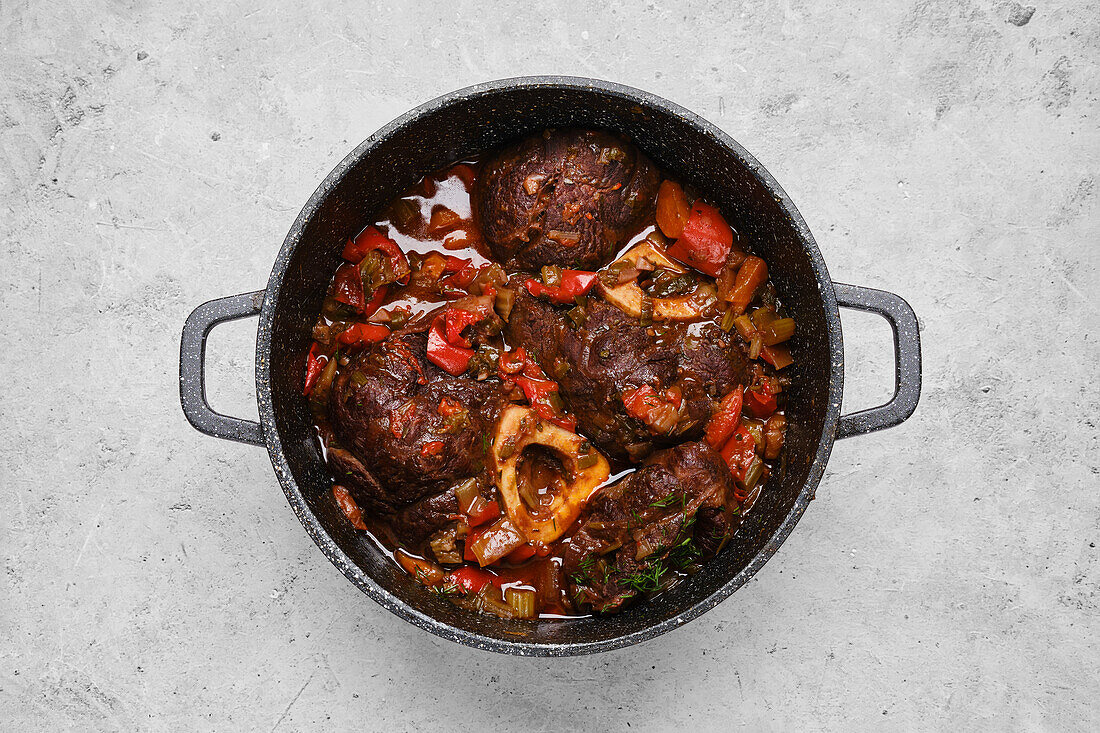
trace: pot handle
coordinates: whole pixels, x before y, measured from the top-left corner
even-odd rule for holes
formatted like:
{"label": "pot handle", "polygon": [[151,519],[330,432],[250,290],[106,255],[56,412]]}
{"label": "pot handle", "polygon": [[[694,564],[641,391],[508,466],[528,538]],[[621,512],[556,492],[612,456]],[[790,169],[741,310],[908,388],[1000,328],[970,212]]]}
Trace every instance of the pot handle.
{"label": "pot handle", "polygon": [[921,390],[921,365],[920,340],[916,315],[910,305],[898,295],[880,290],[839,283],[833,283],[839,307],[856,309],[877,314],[888,321],[892,330],[895,350],[895,390],[892,399],[884,405],[840,417],[836,439],[864,434],[898,425],[910,417],[916,409]]}
{"label": "pot handle", "polygon": [[207,401],[205,390],[205,350],[208,334],[217,324],[260,314],[265,291],[261,290],[212,300],[199,306],[188,316],[182,331],[180,354],[180,396],[183,412],[193,427],[209,436],[255,445],[265,445],[261,425],[256,422],[224,415],[213,410]]}

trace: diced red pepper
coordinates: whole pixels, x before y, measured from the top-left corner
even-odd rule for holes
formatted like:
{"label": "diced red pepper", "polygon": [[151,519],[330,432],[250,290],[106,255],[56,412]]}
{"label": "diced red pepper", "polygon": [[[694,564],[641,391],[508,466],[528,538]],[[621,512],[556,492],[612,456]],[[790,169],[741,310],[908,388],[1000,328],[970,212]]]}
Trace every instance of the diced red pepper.
{"label": "diced red pepper", "polygon": [[524,347],[520,347],[514,350],[503,352],[499,358],[499,370],[505,375],[514,375],[520,373],[528,363],[528,357]]}
{"label": "diced red pepper", "polygon": [[[465,565],[450,572],[444,585],[452,585],[465,594],[475,594],[479,592],[490,583],[499,586],[503,584],[502,579],[484,570]],[[473,560],[472,555],[469,559]]]}
{"label": "diced red pepper", "polygon": [[365,296],[358,266],[354,264],[346,264],[338,268],[334,276],[333,288],[333,297],[338,301],[349,305],[358,311],[362,311],[366,303]]}
{"label": "diced red pepper", "polygon": [[378,324],[366,323],[354,323],[336,337],[338,342],[345,345],[362,345],[379,342],[387,338],[391,332],[387,327]]}
{"label": "diced red pepper", "polygon": [[443,396],[437,408],[437,412],[441,415],[446,417],[468,411],[458,401],[448,396]]}
{"label": "diced red pepper", "polygon": [[399,281],[403,283],[408,281],[409,266],[407,258],[398,245],[375,227],[369,226],[353,239],[349,240],[343,251],[344,259],[356,264],[360,263],[369,252],[377,250],[388,256],[394,273],[406,273]]}
{"label": "diced red pepper", "polygon": [[698,199],[692,207],[691,212],[678,239],[667,251],[670,256],[715,278],[720,274],[733,243],[733,231],[717,208]]}
{"label": "diced red pepper", "polygon": [[481,502],[475,501],[467,515],[468,520],[467,524],[472,527],[476,527],[500,516],[501,512],[499,504],[496,500],[483,500]]}
{"label": "diced red pepper", "polygon": [[444,273],[457,273],[466,267],[471,265],[472,260],[467,258],[461,258],[451,255],[444,255],[445,261]]}
{"label": "diced red pepper", "polygon": [[744,410],[754,417],[760,419],[766,418],[773,414],[777,408],[777,399],[770,391],[765,383],[760,391],[756,391],[750,390],[745,392],[744,399]]}
{"label": "diced red pepper", "polygon": [[718,412],[712,417],[706,428],[706,441],[713,448],[720,450],[739,423],[743,400],[741,387],[737,387],[725,396],[720,404]]}
{"label": "diced red pepper", "polygon": [[460,290],[466,290],[477,276],[479,271],[471,264],[467,264],[453,274],[445,278],[441,281],[445,288]]}
{"label": "diced red pepper", "polygon": [[304,387],[303,394],[308,396],[312,390],[324,368],[328,357],[325,357],[326,361],[322,361],[318,358],[325,355],[320,353],[320,345],[314,341],[307,357],[305,382]]}
{"label": "diced red pepper", "polygon": [[381,306],[384,302],[388,291],[388,286],[384,285],[376,289],[370,300],[364,307],[362,313],[363,317],[368,317],[374,314]]}
{"label": "diced red pepper", "polygon": [[535,548],[529,544],[525,544],[513,551],[505,558],[509,563],[518,564],[528,560],[536,554]]}
{"label": "diced red pepper", "polygon": [[444,443],[441,441],[428,441],[422,445],[420,455],[425,458],[440,455],[444,447]]}
{"label": "diced red pepper", "polygon": [[721,454],[734,476],[743,481],[748,470],[756,456],[756,444],[751,432],[743,425],[739,425],[737,429],[729,439],[722,449]]}
{"label": "diced red pepper", "polygon": [[464,374],[474,353],[473,349],[456,346],[448,341],[443,330],[444,317],[440,316],[436,318],[428,332],[427,349],[427,357],[432,363],[451,374],[457,376]]}
{"label": "diced red pepper", "polygon": [[445,338],[451,345],[467,348],[472,346],[470,339],[462,337],[462,330],[483,320],[484,316],[462,309],[451,307],[446,310],[444,314]]}
{"label": "diced red pepper", "polygon": [[560,286],[548,286],[534,279],[527,279],[524,283],[530,294],[536,297],[545,297],[558,304],[566,304],[573,303],[576,298],[587,293],[593,286],[597,279],[597,273],[594,272],[562,269]]}
{"label": "diced red pepper", "polygon": [[678,411],[682,402],[682,394],[678,388],[670,388],[659,394],[651,385],[646,385],[624,392],[622,396],[625,410],[628,414],[645,423],[655,434],[663,434],[672,430],[678,420]]}
{"label": "diced red pepper", "polygon": [[576,429],[576,418],[571,415],[565,415],[558,411],[550,401],[549,395],[559,389],[558,384],[552,380],[520,374],[514,377],[515,382],[522,390],[528,401],[537,414],[544,419],[574,433]]}

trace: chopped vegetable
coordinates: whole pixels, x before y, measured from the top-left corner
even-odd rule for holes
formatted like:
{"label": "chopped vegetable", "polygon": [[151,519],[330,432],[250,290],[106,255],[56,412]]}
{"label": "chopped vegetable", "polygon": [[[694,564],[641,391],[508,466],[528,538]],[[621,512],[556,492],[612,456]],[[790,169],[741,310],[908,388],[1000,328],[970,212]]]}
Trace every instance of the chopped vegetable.
{"label": "chopped vegetable", "polygon": [[787,421],[785,416],[777,414],[769,418],[765,426],[764,436],[766,444],[764,451],[764,458],[771,460],[777,459],[784,444],[786,425]]}
{"label": "chopped vegetable", "polygon": [[442,205],[433,206],[427,228],[428,235],[436,237],[449,231],[462,223],[462,218],[457,213]]}
{"label": "chopped vegetable", "polygon": [[535,618],[536,594],[534,590],[510,587],[505,589],[504,594],[505,601],[512,607],[516,618],[527,619]]}
{"label": "chopped vegetable", "polygon": [[457,400],[445,395],[441,399],[436,411],[441,415],[448,417],[453,415],[466,413],[468,411]]}
{"label": "chopped vegetable", "polygon": [[783,346],[765,346],[761,349],[760,356],[776,369],[782,369],[793,363],[793,358],[789,349]]}
{"label": "chopped vegetable", "polygon": [[527,279],[524,284],[528,291],[535,297],[544,297],[558,304],[569,304],[574,302],[576,298],[585,295],[597,281],[597,273],[593,272],[573,270],[561,270],[558,285],[545,284],[533,279]]}
{"label": "chopped vegetable", "polygon": [[402,282],[408,282],[410,267],[406,256],[397,244],[374,226],[369,226],[353,239],[348,242],[343,251],[343,257],[350,262],[360,264],[370,252],[377,251],[382,252],[389,260],[389,266],[392,271],[393,281]]}
{"label": "chopped vegetable", "polygon": [[529,544],[524,544],[509,554],[506,558],[507,561],[514,564],[519,564],[533,557],[536,553],[535,548]]}
{"label": "chopped vegetable", "polygon": [[719,451],[739,424],[743,401],[742,391],[740,387],[736,387],[724,397],[719,406],[717,411],[708,424],[705,433],[707,444]]}
{"label": "chopped vegetable", "polygon": [[751,432],[742,424],[737,429],[722,448],[721,455],[736,478],[743,480],[746,472],[756,458],[756,444]]}
{"label": "chopped vegetable", "polygon": [[468,518],[467,524],[471,527],[478,526],[500,515],[500,507],[496,500],[486,500],[481,494],[475,479],[468,479],[454,488],[460,511]]}
{"label": "chopped vegetable", "polygon": [[690,216],[691,208],[683,189],[677,182],[666,180],[661,183],[658,192],[656,210],[656,218],[658,226],[663,234],[671,238],[675,239],[680,237]]}
{"label": "chopped vegetable", "polygon": [[451,374],[457,376],[466,372],[471,358],[475,354],[473,349],[456,346],[450,343],[445,336],[443,329],[444,318],[441,316],[436,318],[428,332],[427,350],[426,354],[429,361]]}
{"label": "chopped vegetable", "polygon": [[767,418],[775,412],[777,408],[777,400],[775,396],[772,392],[765,387],[759,390],[749,390],[745,392],[744,403],[745,411],[754,417],[761,419]]}
{"label": "chopped vegetable", "polygon": [[479,533],[475,537],[472,533],[467,540],[467,548],[482,568],[496,562],[527,542],[526,538],[520,533],[508,518],[501,518],[485,530]]}
{"label": "chopped vegetable", "polygon": [[422,446],[420,452],[421,457],[433,457],[441,454],[445,444],[440,440],[425,442]]}
{"label": "chopped vegetable", "polygon": [[462,337],[462,331],[467,327],[475,324],[483,320],[485,316],[462,309],[451,307],[444,312],[445,338],[451,345],[469,348],[473,345],[470,339]]}
{"label": "chopped vegetable", "polygon": [[[311,346],[310,350],[307,356],[305,384],[304,385],[303,394],[307,396],[309,395],[321,374],[328,359],[328,357],[321,353],[319,344],[315,342]],[[326,361],[320,361],[323,357]]]}
{"label": "chopped vegetable", "polygon": [[462,593],[472,595],[478,593],[490,583],[499,584],[501,579],[487,571],[469,566],[463,566],[452,571],[447,575],[447,580]]}
{"label": "chopped vegetable", "polygon": [[495,297],[494,308],[503,321],[508,321],[514,302],[514,291],[508,288],[500,288]]}
{"label": "chopped vegetable", "polygon": [[423,584],[429,586],[434,586],[443,582],[445,573],[441,567],[435,563],[402,550],[398,549],[394,554],[396,560],[401,567],[410,575]]}
{"label": "chopped vegetable", "polygon": [[433,534],[429,541],[429,547],[438,562],[446,564],[459,564],[463,561],[462,554],[459,550],[456,543],[457,532],[455,527],[448,527]]}
{"label": "chopped vegetable", "polygon": [[678,422],[682,396],[679,387],[668,388],[664,393],[658,393],[649,385],[623,392],[623,401],[626,413],[645,423],[654,434],[669,434]]}
{"label": "chopped vegetable", "polygon": [[551,380],[519,375],[514,378],[515,383],[521,388],[529,403],[541,417],[570,431],[575,431],[576,425],[576,417],[569,415],[565,415],[558,395],[559,385]]}
{"label": "chopped vegetable", "polygon": [[698,200],[693,206],[689,217],[678,239],[667,251],[670,256],[701,271],[712,277],[718,277],[724,266],[733,242],[733,231],[717,208]]}
{"label": "chopped vegetable", "polygon": [[356,323],[351,325],[337,336],[337,341],[342,344],[360,346],[381,341],[387,338],[391,332],[386,326],[370,323]]}
{"label": "chopped vegetable", "polygon": [[366,300],[358,266],[350,263],[339,267],[335,274],[333,284],[333,297],[338,301],[348,305],[360,313],[366,305]]}
{"label": "chopped vegetable", "polygon": [[340,485],[334,485],[332,490],[335,501],[345,516],[354,527],[361,530],[366,530],[368,529],[362,518],[362,511],[345,487]]}
{"label": "chopped vegetable", "polygon": [[739,315],[744,313],[756,292],[767,280],[768,272],[766,264],[760,257],[748,256],[738,271],[733,290],[730,299],[735,312]]}

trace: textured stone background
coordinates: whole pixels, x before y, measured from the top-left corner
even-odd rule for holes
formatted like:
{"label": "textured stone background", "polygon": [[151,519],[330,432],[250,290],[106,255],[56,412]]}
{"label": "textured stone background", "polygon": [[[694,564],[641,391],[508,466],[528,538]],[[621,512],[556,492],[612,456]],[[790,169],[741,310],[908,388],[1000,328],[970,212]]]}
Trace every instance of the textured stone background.
{"label": "textured stone background", "polygon": [[[0,719],[5,730],[455,729],[820,729],[1099,729],[1100,725],[1100,386],[1100,213],[1097,202],[1100,8],[1095,3],[902,0],[856,8],[837,2],[575,2],[553,11],[526,2],[348,3],[315,0],[276,10],[273,4],[0,0],[0,507]],[[284,501],[264,451],[206,438],[185,424],[177,399],[178,330],[190,309],[207,299],[262,287],[287,228],[317,183],[349,149],[392,117],[436,95],[477,81],[531,73],[574,73],[637,85],[692,108],[730,132],[771,170],[804,213],[837,280],[896,290],[913,304],[923,323],[925,392],[918,414],[901,428],[839,443],[815,503],[779,554],[745,589],[691,625],[639,647],[589,658],[541,661],[488,655],[438,640],[382,611],[346,581],[313,546]],[[850,409],[880,401],[892,384],[888,331],[875,317],[845,313]],[[254,416],[251,321],[220,328],[211,339],[212,401],[225,411]]]}

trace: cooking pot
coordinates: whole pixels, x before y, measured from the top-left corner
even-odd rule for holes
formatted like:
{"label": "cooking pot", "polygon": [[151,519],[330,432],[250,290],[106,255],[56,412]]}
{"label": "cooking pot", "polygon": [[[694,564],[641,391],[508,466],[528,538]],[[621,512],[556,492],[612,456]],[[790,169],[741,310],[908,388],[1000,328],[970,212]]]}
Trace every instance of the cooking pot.
{"label": "cooking pot", "polygon": [[[500,80],[466,88],[435,99],[394,120],[356,147],[326,178],[305,205],[287,235],[264,290],[217,299],[196,307],[183,326],[180,361],[180,389],[183,412],[194,427],[212,436],[266,447],[288,501],[317,547],[355,584],[382,607],[434,634],[477,648],[518,655],[565,656],[615,649],[650,639],[698,617],[744,585],[778,550],[814,496],[835,439],[867,433],[899,424],[914,412],[920,394],[921,367],[917,319],[907,302],[892,293],[832,282],[811,233],[792,202],[768,172],[729,135],[684,108],[637,89],[592,79],[547,76]],[[791,347],[795,360],[789,374],[785,467],[774,474],[732,541],[696,575],[651,600],[607,618],[508,620],[470,613],[433,594],[401,570],[366,534],[355,530],[338,509],[331,494],[332,482],[301,386],[310,334],[345,242],[400,193],[429,173],[498,144],[552,127],[606,128],[628,136],[663,169],[713,201],[767,263],[778,294],[799,326]],[[841,416],[844,355],[839,305],[884,316],[893,330],[896,367],[895,394],[886,405]],[[205,340],[217,323],[259,315],[255,360],[259,423],[220,414],[209,408],[204,391]]]}

